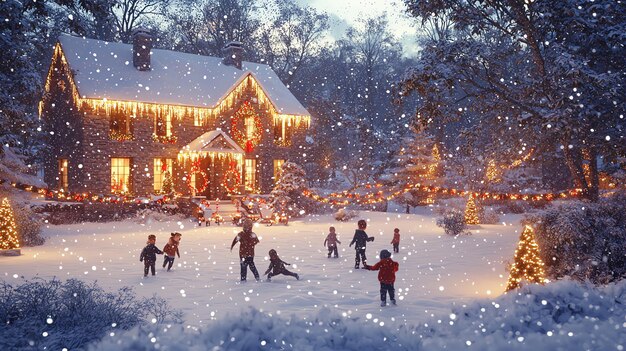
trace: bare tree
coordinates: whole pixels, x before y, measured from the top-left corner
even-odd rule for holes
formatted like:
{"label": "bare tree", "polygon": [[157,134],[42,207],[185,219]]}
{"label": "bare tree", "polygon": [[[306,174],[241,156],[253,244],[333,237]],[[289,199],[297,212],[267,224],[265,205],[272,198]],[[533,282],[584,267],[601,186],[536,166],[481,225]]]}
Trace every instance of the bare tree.
{"label": "bare tree", "polygon": [[137,26],[141,24],[142,20],[149,16],[163,16],[166,7],[170,5],[171,1],[169,0],[117,0],[113,11],[115,15],[115,21],[120,39],[124,42],[129,42],[132,32]]}

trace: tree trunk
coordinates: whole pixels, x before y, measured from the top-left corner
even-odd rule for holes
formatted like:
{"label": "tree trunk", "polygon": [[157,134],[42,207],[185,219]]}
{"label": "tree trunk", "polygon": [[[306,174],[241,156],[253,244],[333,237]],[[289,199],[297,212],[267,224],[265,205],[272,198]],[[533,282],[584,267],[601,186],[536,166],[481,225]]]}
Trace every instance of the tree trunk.
{"label": "tree trunk", "polygon": [[599,177],[597,157],[597,152],[595,148],[592,147],[588,149],[590,158],[589,163],[590,167],[589,168],[590,172],[589,176],[588,189],[588,199],[594,202],[598,201],[599,197]]}
{"label": "tree trunk", "polygon": [[588,185],[585,179],[584,171],[583,166],[583,159],[581,150],[577,147],[569,148],[569,142],[564,142],[564,154],[566,161],[568,167],[574,183],[575,188],[583,190],[583,196],[587,198],[589,193]]}

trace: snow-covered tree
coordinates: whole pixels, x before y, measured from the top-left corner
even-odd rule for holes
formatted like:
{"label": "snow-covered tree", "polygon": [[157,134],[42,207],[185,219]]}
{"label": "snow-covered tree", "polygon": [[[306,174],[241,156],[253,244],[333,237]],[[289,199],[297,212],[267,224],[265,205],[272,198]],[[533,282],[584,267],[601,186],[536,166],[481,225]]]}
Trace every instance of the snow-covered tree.
{"label": "snow-covered tree", "polygon": [[308,199],[303,195],[303,191],[308,189],[304,170],[298,164],[291,162],[286,162],[282,165],[280,177],[270,195],[270,205],[277,213],[284,213],[292,217],[302,215],[301,211],[305,210],[304,202]]}
{"label": "snow-covered tree", "polygon": [[610,162],[625,152],[624,133],[626,121],[623,117],[626,103],[624,88],[626,82],[623,37],[626,27],[623,4],[610,0],[587,1],[583,0],[515,2],[504,0],[486,2],[475,0],[429,1],[405,0],[409,13],[423,21],[444,16],[452,21],[455,30],[452,35],[426,40],[417,65],[409,71],[399,85],[398,97],[402,100],[417,92],[419,104],[417,117],[446,125],[456,123],[460,126],[452,138],[475,134],[486,138],[485,145],[496,150],[501,157],[516,154],[526,144],[537,148],[538,153],[553,153],[556,147],[561,148],[575,187],[583,189],[589,199],[598,199],[598,161]]}
{"label": "snow-covered tree", "polygon": [[[412,127],[409,135],[402,138],[400,149],[394,159],[393,165],[391,167],[383,177],[385,183],[391,191],[401,189],[413,184],[419,184],[432,186],[440,184],[440,155],[438,147],[432,136],[426,133],[424,129]],[[410,206],[414,207],[425,203],[431,194],[415,189],[417,190],[411,190],[403,194],[396,199],[399,203],[407,205],[407,212]]]}

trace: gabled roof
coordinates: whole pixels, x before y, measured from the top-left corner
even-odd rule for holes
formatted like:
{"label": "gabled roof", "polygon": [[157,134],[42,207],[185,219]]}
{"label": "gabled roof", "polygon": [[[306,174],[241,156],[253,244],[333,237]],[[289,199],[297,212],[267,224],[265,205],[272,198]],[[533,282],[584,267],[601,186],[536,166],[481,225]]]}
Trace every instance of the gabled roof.
{"label": "gabled roof", "polygon": [[302,115],[310,115],[269,66],[250,62],[243,62],[241,70],[231,66],[224,65],[221,58],[183,53],[168,50],[152,49],[151,71],[139,71],[132,64],[132,45],[77,37],[63,34],[58,39],[70,68],[74,73],[74,79],[80,96],[84,98],[116,100],[207,108],[215,107],[224,97],[250,74],[255,78],[271,101],[279,114]]}
{"label": "gabled roof", "polygon": [[244,154],[244,150],[231,138],[224,132],[220,129],[210,131],[203,134],[182,148],[181,152],[200,153],[206,152],[207,153],[237,153]]}

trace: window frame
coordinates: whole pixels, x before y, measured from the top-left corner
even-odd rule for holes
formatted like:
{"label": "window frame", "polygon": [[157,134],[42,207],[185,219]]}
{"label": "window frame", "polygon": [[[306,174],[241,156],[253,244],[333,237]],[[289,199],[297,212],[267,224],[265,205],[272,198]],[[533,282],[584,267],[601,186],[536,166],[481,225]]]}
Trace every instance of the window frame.
{"label": "window frame", "polygon": [[[123,194],[132,192],[132,159],[127,157],[110,157],[110,185],[111,193],[117,194],[119,193]],[[119,177],[120,173],[119,170],[127,169],[127,172],[123,172],[124,178],[127,182],[122,182],[122,179],[119,180],[120,185],[119,185],[121,189],[116,189],[117,186],[114,181],[114,170],[116,170],[116,177]],[[123,160],[123,164],[119,164],[120,160]],[[123,188],[124,184],[126,187],[125,191]]]}

